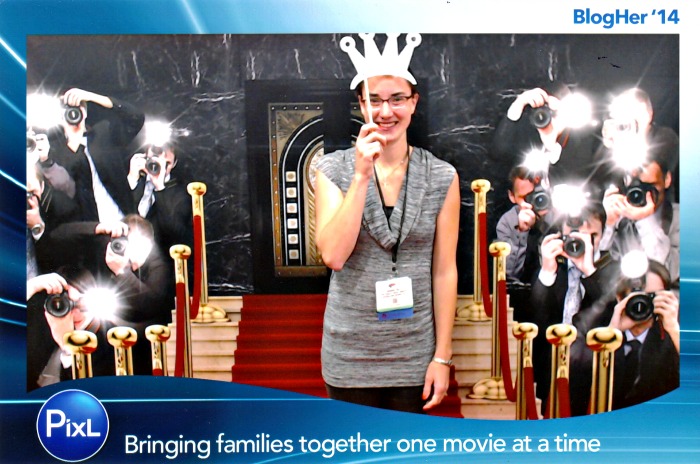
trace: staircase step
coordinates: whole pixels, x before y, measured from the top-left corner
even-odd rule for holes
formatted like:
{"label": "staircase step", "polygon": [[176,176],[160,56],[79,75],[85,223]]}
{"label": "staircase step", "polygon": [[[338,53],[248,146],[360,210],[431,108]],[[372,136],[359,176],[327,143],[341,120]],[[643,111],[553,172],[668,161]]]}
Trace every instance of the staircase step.
{"label": "staircase step", "polygon": [[[212,339],[210,340],[196,340],[192,342],[192,351],[193,355],[203,352],[216,352],[230,356],[232,356],[237,348],[237,342],[234,340],[220,340]],[[169,357],[170,356],[175,354],[176,342],[173,340],[166,345],[166,351]]]}
{"label": "staircase step", "polygon": [[272,306],[276,306],[282,308],[302,307],[309,308],[307,307],[325,308],[327,298],[327,294],[293,294],[289,295],[244,295],[242,299],[243,308],[266,308]]}
{"label": "staircase step", "polygon": [[321,379],[321,364],[319,362],[314,364],[302,364],[298,365],[282,364],[278,364],[266,365],[264,369],[257,365],[244,366],[237,364],[232,367],[232,375],[233,381],[238,381],[251,379],[256,381],[265,380],[300,379]]}
{"label": "staircase step", "polygon": [[[208,324],[191,324],[191,338],[193,341],[198,340],[209,340],[216,339],[235,340],[239,332],[238,322],[215,322]],[[176,335],[176,325],[173,323],[167,324],[171,330],[171,340],[174,340]]]}
{"label": "staircase step", "polygon": [[495,400],[479,399],[463,398],[461,402],[461,410],[462,414],[465,418],[478,419],[514,420],[516,411],[516,403],[505,400]]}
{"label": "staircase step", "polygon": [[300,379],[288,380],[284,379],[256,380],[248,380],[240,381],[233,379],[234,382],[244,384],[300,393],[318,397],[327,398],[327,393],[325,388],[325,384],[322,379]]}
{"label": "staircase step", "polygon": [[273,334],[263,337],[259,337],[255,335],[240,334],[237,339],[238,349],[254,349],[277,348],[285,349],[298,348],[306,348],[321,347],[322,333],[317,334],[311,334],[300,336],[296,334]]}
{"label": "staircase step", "polygon": [[272,320],[259,320],[247,319],[240,322],[239,326],[239,330],[244,330],[246,335],[253,335],[264,336],[268,334],[281,333],[312,334],[317,334],[322,332],[323,328],[323,322],[322,318],[311,320],[286,319]]}
{"label": "staircase step", "polygon": [[317,363],[320,359],[320,347],[312,348],[291,348],[283,351],[274,349],[254,349],[256,350],[240,349],[237,350],[235,356],[239,363],[263,364],[304,363]]}

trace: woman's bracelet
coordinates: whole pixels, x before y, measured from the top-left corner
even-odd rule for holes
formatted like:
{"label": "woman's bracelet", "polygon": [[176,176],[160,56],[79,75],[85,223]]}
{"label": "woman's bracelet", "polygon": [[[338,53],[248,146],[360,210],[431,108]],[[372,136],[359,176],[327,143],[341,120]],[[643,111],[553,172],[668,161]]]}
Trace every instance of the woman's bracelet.
{"label": "woman's bracelet", "polygon": [[446,360],[438,357],[434,357],[433,356],[432,361],[446,366],[451,366],[453,365],[453,361],[452,359]]}

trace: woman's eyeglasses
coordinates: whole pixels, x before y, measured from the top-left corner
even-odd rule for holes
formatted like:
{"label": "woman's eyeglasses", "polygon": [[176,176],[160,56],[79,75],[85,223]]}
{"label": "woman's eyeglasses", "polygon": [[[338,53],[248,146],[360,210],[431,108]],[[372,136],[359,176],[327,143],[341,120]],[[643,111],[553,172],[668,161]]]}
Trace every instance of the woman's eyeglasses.
{"label": "woman's eyeglasses", "polygon": [[382,99],[378,97],[370,97],[369,101],[372,108],[375,109],[379,109],[385,101],[389,104],[391,108],[396,109],[401,108],[405,106],[407,102],[412,96],[400,95],[394,95],[387,99]]}

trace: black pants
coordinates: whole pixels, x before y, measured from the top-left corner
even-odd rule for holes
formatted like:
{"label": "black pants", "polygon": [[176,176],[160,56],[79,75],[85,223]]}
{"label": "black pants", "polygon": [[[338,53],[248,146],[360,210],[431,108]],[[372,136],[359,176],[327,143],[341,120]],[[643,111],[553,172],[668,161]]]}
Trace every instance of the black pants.
{"label": "black pants", "polygon": [[399,411],[423,414],[426,412],[422,409],[426,402],[422,397],[423,386],[403,387],[359,388],[342,388],[336,387],[326,384],[326,389],[330,398],[338,400],[368,406]]}

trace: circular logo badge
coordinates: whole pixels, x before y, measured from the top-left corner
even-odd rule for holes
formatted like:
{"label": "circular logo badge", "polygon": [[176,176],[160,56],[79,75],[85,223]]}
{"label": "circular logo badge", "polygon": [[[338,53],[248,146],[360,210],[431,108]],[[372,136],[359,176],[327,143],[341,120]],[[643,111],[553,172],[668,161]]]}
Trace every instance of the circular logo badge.
{"label": "circular logo badge", "polygon": [[96,454],[103,446],[107,438],[109,427],[109,420],[105,409],[98,399],[88,393],[78,390],[66,390],[55,394],[46,401],[39,412],[37,420],[37,431],[40,442],[46,451],[54,457],[60,460],[70,462],[77,462],[85,460]]}

